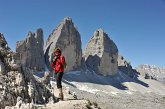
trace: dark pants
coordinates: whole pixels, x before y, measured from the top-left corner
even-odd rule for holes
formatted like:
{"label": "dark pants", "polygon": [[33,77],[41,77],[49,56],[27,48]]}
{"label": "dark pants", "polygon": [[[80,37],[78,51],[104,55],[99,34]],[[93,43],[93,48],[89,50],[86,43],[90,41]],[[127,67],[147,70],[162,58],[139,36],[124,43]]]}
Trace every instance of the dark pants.
{"label": "dark pants", "polygon": [[56,74],[55,72],[55,77],[57,82],[57,86],[58,90],[60,88],[62,88],[62,82],[63,72],[57,72]]}

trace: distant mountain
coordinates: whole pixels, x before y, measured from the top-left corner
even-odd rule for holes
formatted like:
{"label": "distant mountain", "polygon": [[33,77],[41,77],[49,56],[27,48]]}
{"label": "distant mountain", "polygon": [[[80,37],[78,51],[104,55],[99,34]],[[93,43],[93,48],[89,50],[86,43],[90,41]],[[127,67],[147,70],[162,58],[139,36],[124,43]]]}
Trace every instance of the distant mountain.
{"label": "distant mountain", "polygon": [[147,79],[154,79],[162,82],[165,83],[165,68],[161,68],[156,66],[157,65],[153,65],[143,64],[144,65],[139,65],[136,69],[139,73]]}

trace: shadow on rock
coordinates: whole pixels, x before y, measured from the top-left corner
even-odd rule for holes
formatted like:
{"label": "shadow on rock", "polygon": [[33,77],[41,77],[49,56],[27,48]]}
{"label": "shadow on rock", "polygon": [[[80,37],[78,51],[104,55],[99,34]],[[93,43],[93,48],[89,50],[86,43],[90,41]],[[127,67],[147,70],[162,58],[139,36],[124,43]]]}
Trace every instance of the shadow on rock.
{"label": "shadow on rock", "polygon": [[129,82],[133,82],[141,85],[147,87],[148,87],[150,86],[146,83],[142,81],[137,78],[138,76],[136,73],[134,78],[132,78],[130,77],[124,73],[120,71],[115,75],[113,76],[105,76],[99,75],[94,72],[88,71],[79,71],[75,72],[65,73],[64,77],[65,81],[64,79],[65,82],[68,81],[67,84],[69,83],[70,84],[69,82],[82,82],[91,83],[103,85],[110,85],[117,88],[121,90],[126,90],[129,88],[122,83]]}

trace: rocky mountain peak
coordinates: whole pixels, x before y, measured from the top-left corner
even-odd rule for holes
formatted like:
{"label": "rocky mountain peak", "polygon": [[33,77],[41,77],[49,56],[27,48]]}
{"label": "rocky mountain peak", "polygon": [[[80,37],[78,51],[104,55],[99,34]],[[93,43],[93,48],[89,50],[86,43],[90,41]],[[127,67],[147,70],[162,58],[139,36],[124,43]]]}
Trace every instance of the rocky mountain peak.
{"label": "rocky mountain peak", "polygon": [[158,73],[165,74],[165,68],[156,66],[156,65],[142,64],[143,65],[139,65],[136,69],[140,71],[143,70],[144,73],[144,70],[147,74],[147,72],[154,73]]}
{"label": "rocky mountain peak", "polygon": [[118,50],[116,45],[108,36],[103,30],[104,29],[99,29],[95,31],[93,36],[87,44],[85,49],[84,54],[85,62],[88,68],[93,69],[96,73],[100,73],[104,75],[113,75],[117,73],[118,67],[117,62],[118,54]]}
{"label": "rocky mountain peak", "polygon": [[[72,28],[74,28],[74,30],[77,28],[74,27],[74,23],[73,23],[71,18],[69,17],[67,17],[63,19],[60,23],[52,32],[48,37],[48,39],[46,41],[46,49],[48,44],[49,45],[54,41],[56,41],[52,39],[56,39],[59,38],[54,36],[59,36],[60,35],[62,31],[61,30],[65,31],[64,30],[65,27],[65,29],[69,28],[67,29]],[[68,30],[67,32],[69,32]]]}
{"label": "rocky mountain peak", "polygon": [[36,33],[30,32],[28,34],[26,39],[22,41],[18,41],[16,45],[16,53],[17,51],[20,55],[22,65],[38,71],[40,71],[44,70],[45,66],[44,57],[44,52],[43,48],[44,44],[43,35],[43,31],[40,27],[40,29],[37,29]]}
{"label": "rocky mountain peak", "polygon": [[74,23],[73,23],[71,18],[70,17],[66,17],[65,19],[64,17],[63,23],[66,24],[73,24],[74,26]]}
{"label": "rocky mountain peak", "polygon": [[101,37],[108,36],[104,34],[106,34],[102,28],[97,29],[94,33],[94,37]]}
{"label": "rocky mountain peak", "polygon": [[73,23],[71,18],[67,17],[68,18],[64,18],[64,20],[58,25],[56,29],[54,29],[52,33],[49,36],[46,42],[45,56],[46,62],[47,65],[49,69],[51,69],[51,65],[50,64],[53,56],[53,52],[56,47],[58,47],[62,50],[62,54],[66,57],[66,63],[68,63],[66,68],[66,72],[69,71],[71,71],[79,69],[81,65],[82,54],[81,43],[81,39],[80,34],[76,28],[75,29],[74,23]]}
{"label": "rocky mountain peak", "polygon": [[159,67],[155,65],[141,64],[143,65],[139,65],[136,69],[140,74],[146,78],[154,79],[162,82],[165,83],[165,68],[161,67]]}

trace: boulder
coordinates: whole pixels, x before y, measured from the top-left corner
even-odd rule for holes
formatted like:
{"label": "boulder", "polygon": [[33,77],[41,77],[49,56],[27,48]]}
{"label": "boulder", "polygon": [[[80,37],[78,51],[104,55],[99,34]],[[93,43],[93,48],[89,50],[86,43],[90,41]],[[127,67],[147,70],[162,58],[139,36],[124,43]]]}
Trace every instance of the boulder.
{"label": "boulder", "polygon": [[51,65],[52,64],[50,64],[52,60],[53,54],[55,48],[58,47],[62,50],[62,53],[65,57],[66,62],[67,66],[66,67],[65,72],[77,70],[81,67],[82,54],[81,41],[80,35],[76,28],[75,29],[74,23],[73,23],[71,18],[68,17],[64,19],[58,26],[49,36],[46,42],[45,57],[47,67],[48,65],[49,70],[52,70]]}
{"label": "boulder", "polygon": [[39,71],[43,71],[45,67],[44,56],[44,52],[43,48],[44,44],[43,35],[43,30],[41,29],[37,29],[36,33],[29,32],[28,35],[26,39],[22,41],[18,41],[16,45],[16,53],[17,51],[20,55],[21,63],[24,67],[26,67]]}
{"label": "boulder", "polygon": [[16,76],[16,84],[19,86],[23,86],[25,83],[23,79],[24,79],[23,76],[23,74],[22,73],[18,73]]}
{"label": "boulder", "polygon": [[50,73],[49,72],[45,72],[44,75],[43,82],[45,85],[49,85],[50,83]]}
{"label": "boulder", "polygon": [[102,29],[99,29],[94,32],[94,35],[87,44],[84,52],[83,57],[85,58],[85,62],[86,64],[89,69],[94,71],[99,74],[105,75],[115,75],[117,73],[118,69],[117,59],[118,57],[118,49],[116,45],[108,36]]}

